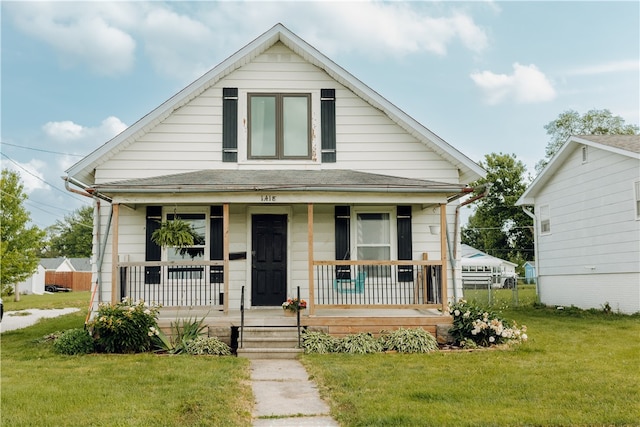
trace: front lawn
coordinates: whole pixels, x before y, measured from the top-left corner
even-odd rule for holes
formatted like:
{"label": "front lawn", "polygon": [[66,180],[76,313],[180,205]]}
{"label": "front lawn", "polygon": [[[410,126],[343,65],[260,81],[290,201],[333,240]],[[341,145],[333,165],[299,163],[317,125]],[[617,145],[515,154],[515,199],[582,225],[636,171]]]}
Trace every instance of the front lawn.
{"label": "front lawn", "polygon": [[560,312],[554,309],[528,307],[504,312],[505,317],[527,325],[529,341],[511,350],[481,350],[470,352],[442,352],[425,355],[384,354],[366,355],[306,355],[301,359],[331,405],[334,417],[344,426],[437,426],[598,425],[638,425],[640,413],[640,318],[636,316],[609,315],[570,309]]}
{"label": "front lawn", "polygon": [[2,362],[1,379],[1,424],[9,426],[195,426],[251,426],[251,409],[253,401],[247,360],[233,357],[189,356],[161,356],[147,353],[127,355],[95,354],[80,356],[62,356],[53,352],[51,344],[38,342],[41,337],[56,331],[83,327],[86,314],[86,307],[80,312],[52,319],[43,320],[31,327],[2,334],[0,352]]}

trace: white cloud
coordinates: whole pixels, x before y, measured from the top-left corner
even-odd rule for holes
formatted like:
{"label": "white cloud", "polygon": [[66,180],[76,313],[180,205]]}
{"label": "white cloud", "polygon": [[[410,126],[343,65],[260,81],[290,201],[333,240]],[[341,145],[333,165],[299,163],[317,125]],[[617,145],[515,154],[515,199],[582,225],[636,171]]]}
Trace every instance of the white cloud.
{"label": "white cloud", "polygon": [[24,188],[24,193],[29,194],[35,190],[42,189],[46,190],[51,188],[45,183],[44,172],[42,171],[46,170],[47,165],[44,161],[37,159],[31,159],[28,163],[24,163],[12,161],[7,161],[3,159],[2,162],[2,168],[6,168],[14,171],[18,173]]}
{"label": "white cloud", "polygon": [[120,74],[131,69],[134,63],[136,42],[121,26],[127,22],[123,18],[124,10],[131,8],[125,3],[120,3],[117,7],[110,3],[96,2],[16,2],[9,5],[8,9],[15,19],[16,25],[24,32],[52,46],[58,54],[63,66],[72,66],[79,62],[84,63],[97,74],[108,75]]}
{"label": "white cloud", "polygon": [[576,68],[568,71],[567,74],[572,75],[594,75],[632,71],[638,71],[640,68],[640,62],[636,59],[634,60],[628,60],[608,62]]}
{"label": "white cloud", "polygon": [[60,142],[88,142],[95,143],[95,140],[101,141],[108,140],[124,130],[127,126],[116,117],[110,116],[102,121],[100,125],[96,127],[86,127],[70,121],[49,122],[43,125],[43,130],[48,137]]}
{"label": "white cloud", "polygon": [[510,101],[518,103],[538,103],[553,100],[556,96],[556,92],[550,80],[533,64],[527,66],[517,63],[513,63],[513,73],[509,75],[505,74],[497,74],[490,71],[484,71],[476,73],[472,73],[470,76],[473,81],[484,93],[486,97],[486,102],[492,105]]}
{"label": "white cloud", "polygon": [[97,74],[116,75],[128,72],[135,64],[138,45],[144,46],[144,51],[159,73],[182,79],[191,79],[207,70],[229,54],[278,22],[282,23],[328,55],[355,52],[381,58],[396,57],[414,53],[446,54],[452,44],[458,42],[472,52],[479,52],[488,45],[487,34],[467,13],[446,11],[450,7],[420,2],[351,1],[347,2],[232,2],[9,2],[7,8],[20,30],[54,47],[64,65],[84,64]]}

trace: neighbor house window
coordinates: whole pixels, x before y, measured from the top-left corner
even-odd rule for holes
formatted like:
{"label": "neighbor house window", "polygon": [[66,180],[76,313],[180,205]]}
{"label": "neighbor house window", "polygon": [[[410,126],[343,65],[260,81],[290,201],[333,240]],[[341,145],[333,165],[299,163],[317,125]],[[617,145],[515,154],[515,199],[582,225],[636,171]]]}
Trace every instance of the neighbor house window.
{"label": "neighbor house window", "polygon": [[636,181],[634,184],[635,204],[636,219],[640,219],[640,181]]}
{"label": "neighbor house window", "polygon": [[[374,260],[378,261],[391,259],[392,248],[390,212],[361,212],[356,214],[356,237],[355,241],[357,258],[359,260]],[[371,266],[366,269],[368,277],[386,277],[390,276],[391,271],[389,266]]]}
{"label": "neighbor house window", "polygon": [[588,162],[588,146],[584,145],[582,147],[582,162],[583,164]]}
{"label": "neighbor house window", "polygon": [[550,221],[550,210],[549,205],[541,205],[539,214],[540,224],[540,230],[541,234],[548,234],[551,232]]}
{"label": "neighbor house window", "polygon": [[311,159],[310,114],[310,109],[311,98],[309,94],[248,94],[248,101],[249,107],[248,118],[249,124],[248,143],[249,158],[258,159]]}

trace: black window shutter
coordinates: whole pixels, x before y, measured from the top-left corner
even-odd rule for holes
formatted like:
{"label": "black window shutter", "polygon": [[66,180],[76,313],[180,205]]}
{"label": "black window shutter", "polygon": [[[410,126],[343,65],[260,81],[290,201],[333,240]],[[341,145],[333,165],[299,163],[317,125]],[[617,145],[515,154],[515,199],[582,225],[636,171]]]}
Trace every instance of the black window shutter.
{"label": "black window shutter", "polygon": [[321,89],[321,144],[322,162],[329,163],[336,163],[336,130],[335,89]]}
{"label": "black window shutter", "polygon": [[[223,211],[222,206],[211,206],[210,225],[210,260],[223,260],[224,253],[223,232]],[[224,279],[224,273],[223,266],[211,266],[210,271],[210,283],[223,283]]]}
{"label": "black window shutter", "polygon": [[[412,260],[412,228],[411,223],[412,219],[411,212],[411,206],[397,206],[397,240],[398,260]],[[408,282],[413,281],[413,266],[398,266],[398,281],[403,282]]]}
{"label": "black window shutter", "polygon": [[[335,206],[335,254],[336,260],[350,260],[350,206]],[[336,278],[341,279],[350,279],[351,277],[349,265],[337,266],[336,267]]]}
{"label": "black window shutter", "polygon": [[[147,206],[146,219],[146,233],[145,256],[145,261],[161,261],[161,247],[152,240],[151,237],[154,231],[160,228],[162,217],[162,206]],[[145,267],[145,284],[160,284],[160,266],[154,267]]]}
{"label": "black window shutter", "polygon": [[223,88],[223,126],[222,130],[223,148],[222,158],[223,162],[237,162],[237,143],[238,107],[238,88]]}

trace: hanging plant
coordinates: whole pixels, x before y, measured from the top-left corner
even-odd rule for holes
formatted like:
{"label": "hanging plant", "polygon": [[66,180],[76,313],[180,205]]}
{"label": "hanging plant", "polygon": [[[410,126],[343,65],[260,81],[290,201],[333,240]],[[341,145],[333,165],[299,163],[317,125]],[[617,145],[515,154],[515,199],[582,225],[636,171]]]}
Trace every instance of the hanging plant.
{"label": "hanging plant", "polygon": [[153,242],[163,247],[173,247],[183,249],[194,245],[194,243],[198,235],[189,223],[178,218],[167,221],[161,223],[160,227],[153,232],[151,238]]}

